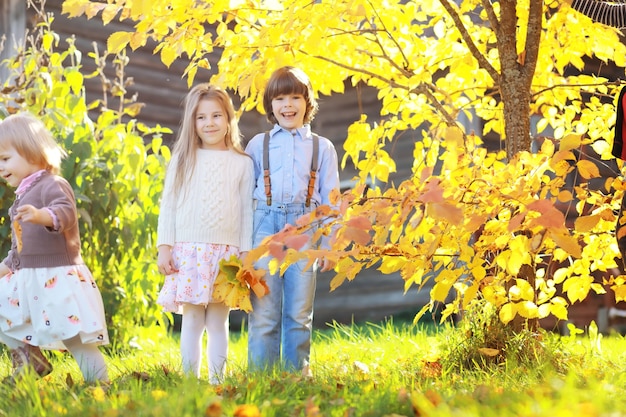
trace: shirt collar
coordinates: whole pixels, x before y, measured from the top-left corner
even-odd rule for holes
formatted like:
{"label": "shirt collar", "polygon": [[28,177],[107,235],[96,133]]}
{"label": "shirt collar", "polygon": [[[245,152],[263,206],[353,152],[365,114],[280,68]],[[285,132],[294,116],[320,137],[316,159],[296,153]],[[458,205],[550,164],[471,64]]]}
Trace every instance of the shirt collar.
{"label": "shirt collar", "polygon": [[[310,124],[304,124],[301,128],[295,129],[299,136],[304,140],[309,139],[312,137]],[[289,134],[293,134],[293,131],[285,129],[276,123],[273,128],[270,132],[270,136],[273,136],[279,132],[284,132]]]}
{"label": "shirt collar", "polygon": [[44,169],[42,169],[24,178],[20,183],[18,187],[15,192],[16,195],[20,195],[24,193],[32,183],[45,173],[48,172]]}

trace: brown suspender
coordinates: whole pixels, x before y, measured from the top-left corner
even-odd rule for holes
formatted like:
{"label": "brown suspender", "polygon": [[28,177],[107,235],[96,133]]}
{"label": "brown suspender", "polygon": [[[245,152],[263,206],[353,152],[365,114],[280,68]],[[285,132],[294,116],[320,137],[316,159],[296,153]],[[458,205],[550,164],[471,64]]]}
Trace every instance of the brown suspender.
{"label": "brown suspender", "polygon": [[[310,175],[307,192],[306,203],[305,202],[306,207],[310,207],[310,202],[313,194],[317,172],[318,161],[319,139],[318,135],[313,134],[313,149]],[[269,165],[269,131],[266,130],[263,145],[263,165],[264,181],[266,200],[268,206],[271,206],[272,201]]]}
{"label": "brown suspender", "polygon": [[305,206],[309,207],[314,190],[315,182],[317,174],[318,166],[319,137],[315,134],[312,134],[313,140],[313,148],[310,175]]}
{"label": "brown suspender", "polygon": [[269,140],[270,138],[268,130],[265,134],[263,146],[263,160],[264,180],[265,192],[267,205],[271,206],[272,201],[271,192],[270,176],[269,165]]}

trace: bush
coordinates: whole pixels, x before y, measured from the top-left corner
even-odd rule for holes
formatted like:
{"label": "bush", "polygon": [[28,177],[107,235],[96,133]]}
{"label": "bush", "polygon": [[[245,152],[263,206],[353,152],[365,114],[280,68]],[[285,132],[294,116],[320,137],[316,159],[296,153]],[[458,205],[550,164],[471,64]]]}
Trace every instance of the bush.
{"label": "bush", "polygon": [[[12,73],[4,83],[0,101],[0,111],[6,115],[26,110],[40,117],[69,154],[62,166],[62,174],[72,185],[76,194],[80,220],[83,258],[97,279],[103,296],[113,345],[127,342],[133,337],[127,330],[135,325],[158,322],[162,317],[154,301],[160,278],[156,270],[156,227],[158,216],[158,206],[169,149],[163,145],[162,134],[170,131],[159,127],[149,128],[135,120],[140,104],[124,96],[127,85],[121,85],[124,69],[129,59],[123,55],[116,56],[113,61],[118,79],[110,80],[104,76],[107,55],[90,54],[99,68],[87,77],[100,77],[108,94],[120,103],[116,110],[108,108],[106,99],[87,104],[81,69],[81,53],[76,49],[72,38],[67,39],[67,49],[56,51],[60,39],[50,28],[50,17],[41,13],[41,22],[28,37],[27,43],[18,49],[16,55],[3,63]],[[13,195],[3,183],[0,187],[0,197],[4,202],[0,211],[0,248],[5,253],[10,249],[10,230],[7,212]]]}

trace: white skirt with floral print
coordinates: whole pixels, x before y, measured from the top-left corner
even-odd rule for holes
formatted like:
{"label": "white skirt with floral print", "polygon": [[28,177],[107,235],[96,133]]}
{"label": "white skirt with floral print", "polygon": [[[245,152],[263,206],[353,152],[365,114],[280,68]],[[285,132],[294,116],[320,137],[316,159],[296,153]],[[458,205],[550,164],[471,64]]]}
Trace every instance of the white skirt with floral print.
{"label": "white skirt with floral print", "polygon": [[157,303],[162,306],[164,311],[182,314],[182,305],[185,303],[197,305],[206,305],[215,302],[212,297],[215,280],[219,271],[219,262],[223,259],[228,259],[233,255],[239,256],[240,252],[238,248],[234,246],[219,244],[180,242],[175,244],[172,250],[173,261],[178,272],[167,276],[157,299]]}
{"label": "white skirt with floral print", "polygon": [[87,265],[71,265],[67,266],[46,268],[24,268],[8,274],[0,278],[0,329],[5,335],[29,344],[49,349],[67,349],[62,341],[79,336],[83,344],[96,344],[101,345],[109,343],[104,308],[100,291]]}

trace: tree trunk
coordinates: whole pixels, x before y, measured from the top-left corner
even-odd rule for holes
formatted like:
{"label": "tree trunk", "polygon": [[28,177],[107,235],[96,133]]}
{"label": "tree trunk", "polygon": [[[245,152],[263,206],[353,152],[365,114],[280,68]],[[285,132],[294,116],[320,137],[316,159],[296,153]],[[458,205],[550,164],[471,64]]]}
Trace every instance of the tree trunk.
{"label": "tree trunk", "polygon": [[518,44],[519,22],[516,9],[517,0],[504,0],[500,2],[501,8],[501,17],[496,28],[501,69],[499,86],[504,109],[505,133],[507,156],[510,159],[520,151],[530,151],[530,112],[531,84],[534,76],[541,37],[543,0],[532,0],[530,5],[523,50],[518,51]]}
{"label": "tree trunk", "polygon": [[[501,68],[498,83],[503,105],[507,158],[511,160],[518,152],[531,150],[530,119],[531,86],[537,63],[538,51],[541,38],[543,0],[531,0],[529,11],[523,50],[518,51],[518,43],[519,24],[516,7],[517,0],[500,0],[501,14],[499,23],[496,27]],[[531,319],[527,320],[519,315],[509,324],[514,331],[521,332],[527,324],[529,330],[536,330],[538,326],[538,319]],[[525,279],[534,289],[536,278],[536,265],[522,265],[517,278]]]}

